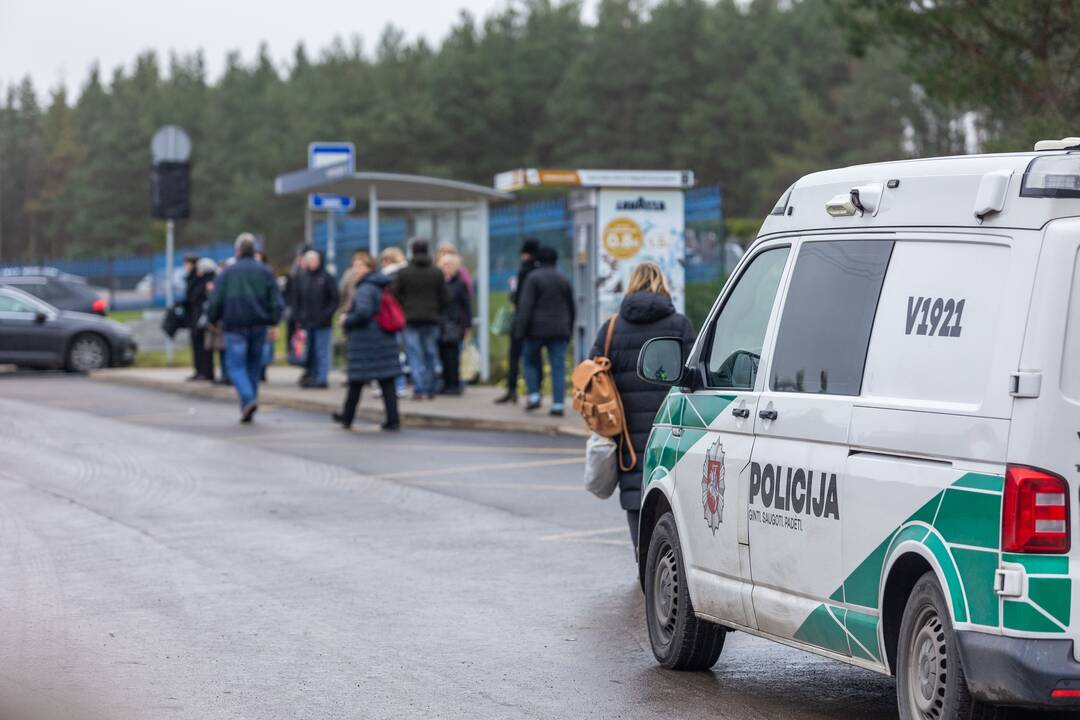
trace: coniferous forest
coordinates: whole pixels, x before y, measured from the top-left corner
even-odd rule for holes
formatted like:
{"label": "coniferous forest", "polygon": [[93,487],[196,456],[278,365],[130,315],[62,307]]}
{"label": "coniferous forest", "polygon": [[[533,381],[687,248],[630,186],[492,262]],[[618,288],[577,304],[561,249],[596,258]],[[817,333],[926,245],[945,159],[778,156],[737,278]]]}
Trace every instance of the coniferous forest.
{"label": "coniferous forest", "polygon": [[789,182],[808,171],[857,162],[988,149],[1026,149],[1038,138],[1079,134],[1080,2],[925,0],[901,3],[885,0],[601,0],[594,21],[586,22],[578,0],[519,0],[488,18],[463,14],[438,45],[407,39],[399,29],[342,24],[340,40],[325,48],[296,47],[288,62],[275,61],[266,47],[253,59],[230,54],[221,77],[210,77],[202,54],[162,56],[148,51],[124,69],[93,67],[69,90],[37,88],[28,80],[0,89],[0,260],[135,254],[160,249],[163,228],[148,217],[149,138],[160,124],[177,123],[193,138],[193,217],[179,228],[180,246],[217,241],[247,229],[267,236],[272,251],[291,247],[302,235],[301,201],[273,196],[273,176],[304,166],[309,140],[352,140],[361,168],[428,174],[491,184],[494,173],[515,167],[686,167],[696,171],[699,183],[722,186],[727,216],[761,216]]}

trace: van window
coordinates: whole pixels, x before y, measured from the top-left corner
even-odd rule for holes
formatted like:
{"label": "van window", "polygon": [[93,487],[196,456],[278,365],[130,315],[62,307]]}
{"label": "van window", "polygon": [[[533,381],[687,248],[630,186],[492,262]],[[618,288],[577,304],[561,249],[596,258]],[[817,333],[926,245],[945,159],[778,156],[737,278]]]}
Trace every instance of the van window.
{"label": "van window", "polygon": [[785,246],[766,250],[754,257],[738,279],[713,325],[706,366],[706,384],[712,388],[737,389],[750,390],[754,386],[763,345],[781,277],[791,248]]}
{"label": "van window", "polygon": [[859,395],[871,332],[883,281],[893,247],[893,241],[865,240],[847,241],[804,242],[797,259],[780,323],[772,366],[771,389],[775,391],[845,395]]}
{"label": "van window", "polygon": [[989,397],[996,396],[1005,386],[1004,374],[993,377],[995,358],[1000,357],[1002,307],[1018,281],[1011,278],[1010,247],[1004,243],[960,242],[945,238],[929,240],[897,239],[881,293],[867,358],[861,397],[885,401],[914,401],[931,408],[961,412],[977,411]]}

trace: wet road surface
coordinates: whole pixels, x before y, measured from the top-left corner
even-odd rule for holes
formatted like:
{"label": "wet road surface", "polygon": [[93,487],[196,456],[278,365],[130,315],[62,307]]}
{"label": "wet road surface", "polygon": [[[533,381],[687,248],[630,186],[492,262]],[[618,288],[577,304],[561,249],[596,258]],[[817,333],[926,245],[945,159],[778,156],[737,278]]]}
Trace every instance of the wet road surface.
{"label": "wet road surface", "polygon": [[442,430],[410,430],[393,436],[359,428],[347,433],[316,414],[264,407],[253,427],[238,426],[232,405],[110,385],[81,378],[47,374],[0,377],[0,686],[63,702],[75,700],[109,717],[168,718],[895,718],[893,680],[740,634],[732,634],[713,673],[674,673],[657,668],[650,652],[624,515],[614,499],[601,503],[581,489],[581,442],[568,438]]}

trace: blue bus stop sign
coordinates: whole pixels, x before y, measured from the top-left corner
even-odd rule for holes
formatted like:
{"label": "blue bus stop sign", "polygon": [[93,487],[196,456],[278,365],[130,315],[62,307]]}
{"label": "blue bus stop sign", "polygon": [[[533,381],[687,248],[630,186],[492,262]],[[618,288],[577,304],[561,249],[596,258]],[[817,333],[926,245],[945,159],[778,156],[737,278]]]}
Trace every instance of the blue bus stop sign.
{"label": "blue bus stop sign", "polygon": [[[355,145],[350,142],[311,142],[308,148],[308,168],[315,168],[347,162],[349,175],[355,173]],[[349,212],[355,208],[355,199],[348,196],[318,193],[310,193],[309,198],[309,210],[325,212]]]}

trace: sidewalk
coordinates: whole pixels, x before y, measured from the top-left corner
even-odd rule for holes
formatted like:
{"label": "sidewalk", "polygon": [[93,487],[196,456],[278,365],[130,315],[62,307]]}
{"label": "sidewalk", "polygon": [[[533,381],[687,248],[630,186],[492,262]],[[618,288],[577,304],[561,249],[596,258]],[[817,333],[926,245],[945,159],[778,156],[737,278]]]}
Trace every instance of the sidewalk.
{"label": "sidewalk", "polygon": [[[439,396],[435,400],[413,401],[407,397],[399,401],[403,425],[414,427],[436,427],[557,434],[587,437],[586,427],[568,403],[566,416],[561,418],[551,417],[548,413],[548,399],[542,409],[528,414],[523,411],[524,398],[516,405],[497,405],[492,401],[503,393],[502,388],[470,385],[462,396]],[[299,367],[273,366],[268,369],[268,382],[260,385],[259,394],[260,404],[327,413],[339,410],[345,394],[344,372],[331,372],[329,389],[302,389],[298,387]],[[191,372],[191,368],[124,368],[96,371],[91,375],[94,380],[233,402],[237,402],[234,390],[230,387],[201,382],[185,382]],[[382,400],[375,397],[373,390],[366,389],[357,414],[360,421],[381,421],[383,416]]]}

